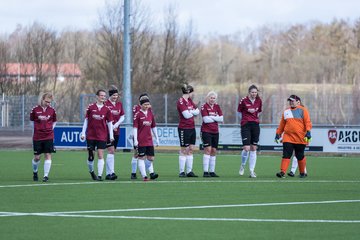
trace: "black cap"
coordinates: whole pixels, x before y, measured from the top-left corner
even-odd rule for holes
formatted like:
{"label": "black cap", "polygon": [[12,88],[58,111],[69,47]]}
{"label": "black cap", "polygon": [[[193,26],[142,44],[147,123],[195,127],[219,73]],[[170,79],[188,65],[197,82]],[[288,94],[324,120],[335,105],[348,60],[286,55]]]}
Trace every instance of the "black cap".
{"label": "black cap", "polygon": [[116,89],[113,89],[109,90],[109,96],[111,96],[116,93],[118,93],[118,90]]}
{"label": "black cap", "polygon": [[182,86],[182,90],[183,94],[188,94],[195,91],[194,90],[194,89],[191,85],[185,84]]}
{"label": "black cap", "polygon": [[151,101],[147,98],[142,98],[140,101],[140,105],[144,105],[142,104],[146,103]]}
{"label": "black cap", "polygon": [[140,93],[139,100],[143,97],[146,96],[148,99],[149,97],[147,93],[142,93],[141,95]]}
{"label": "black cap", "polygon": [[296,96],[298,95],[292,95],[286,100],[290,101],[294,101],[294,100],[302,102],[301,101],[300,97]]}

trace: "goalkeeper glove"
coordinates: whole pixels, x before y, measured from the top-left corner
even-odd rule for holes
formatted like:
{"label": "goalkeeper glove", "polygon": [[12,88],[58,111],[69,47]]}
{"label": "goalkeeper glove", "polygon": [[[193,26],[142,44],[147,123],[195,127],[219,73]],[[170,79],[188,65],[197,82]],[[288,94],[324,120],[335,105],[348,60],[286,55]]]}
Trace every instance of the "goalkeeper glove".
{"label": "goalkeeper glove", "polygon": [[280,138],[281,138],[280,134],[276,134],[275,137],[275,141],[276,143],[280,143],[281,142]]}
{"label": "goalkeeper glove", "polygon": [[304,140],[308,143],[312,140],[311,133],[310,131],[307,131],[305,135]]}

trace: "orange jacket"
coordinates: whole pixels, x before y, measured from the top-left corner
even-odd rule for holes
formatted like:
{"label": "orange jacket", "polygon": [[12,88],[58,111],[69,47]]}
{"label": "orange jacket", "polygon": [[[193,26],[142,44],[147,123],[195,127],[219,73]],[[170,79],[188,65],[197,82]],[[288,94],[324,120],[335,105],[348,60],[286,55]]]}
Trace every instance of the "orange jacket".
{"label": "orange jacket", "polygon": [[308,144],[304,139],[306,132],[311,130],[312,126],[308,110],[304,107],[300,105],[293,109],[291,108],[286,109],[283,113],[281,118],[280,123],[276,131],[276,134],[283,134],[282,139],[283,142],[287,142],[297,144]]}

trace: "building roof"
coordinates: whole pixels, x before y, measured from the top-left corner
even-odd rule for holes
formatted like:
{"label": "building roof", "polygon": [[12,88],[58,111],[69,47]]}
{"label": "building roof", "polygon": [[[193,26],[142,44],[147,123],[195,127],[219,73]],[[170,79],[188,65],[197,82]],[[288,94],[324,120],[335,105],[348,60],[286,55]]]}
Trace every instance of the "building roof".
{"label": "building roof", "polygon": [[[34,64],[28,63],[22,64],[24,63],[9,63],[7,64],[6,65],[6,73],[1,73],[1,75],[19,76],[35,76],[36,74],[36,65]],[[58,76],[69,77],[81,77],[81,72],[80,68],[78,64],[68,63],[64,63],[62,64],[58,64],[57,67],[58,69],[57,74]],[[55,66],[54,64],[42,64],[41,70],[43,73],[55,76],[56,71]]]}

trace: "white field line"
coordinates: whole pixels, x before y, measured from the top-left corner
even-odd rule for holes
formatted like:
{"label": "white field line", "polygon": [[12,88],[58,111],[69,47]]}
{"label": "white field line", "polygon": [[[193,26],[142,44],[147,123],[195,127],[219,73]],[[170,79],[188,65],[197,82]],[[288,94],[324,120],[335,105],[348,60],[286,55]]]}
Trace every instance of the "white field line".
{"label": "white field line", "polygon": [[166,217],[156,217],[134,216],[118,216],[96,215],[87,215],[83,213],[99,213],[120,212],[153,211],[181,210],[194,209],[224,208],[245,207],[272,206],[297,205],[312,204],[325,204],[348,203],[355,203],[360,202],[360,200],[335,200],[333,201],[323,201],[301,202],[268,203],[246,204],[224,205],[196,206],[175,207],[155,208],[146,208],[124,209],[103,210],[81,211],[57,212],[31,213],[9,212],[0,212],[0,217],[19,216],[33,216],[56,217],[88,218],[96,218],[119,219],[139,219],[162,220],[171,220],[194,221],[231,221],[254,222],[283,222],[306,223],[360,223],[360,220],[341,220],[319,219],[259,219],[237,218],[188,218]]}
{"label": "white field line", "polygon": [[0,188],[8,188],[29,187],[43,187],[56,186],[79,185],[104,184],[175,184],[180,183],[178,184],[191,183],[248,183],[275,183],[279,182],[284,183],[302,183],[300,184],[307,183],[360,183],[360,180],[307,180],[301,181],[280,179],[276,180],[262,180],[256,179],[246,180],[242,180],[205,180],[201,181],[197,180],[184,180],[178,181],[180,180],[168,181],[160,181],[156,180],[156,181],[145,182],[141,181],[122,181],[100,182],[93,181],[89,182],[84,182],[62,183],[43,183],[29,184],[7,185],[0,185]]}
{"label": "white field line", "polygon": [[248,207],[274,206],[296,205],[317,204],[323,204],[346,203],[355,203],[360,202],[360,200],[335,200],[333,201],[322,201],[300,202],[289,202],[269,203],[265,203],[243,204],[220,205],[191,206],[174,207],[156,208],[145,208],[123,209],[101,210],[79,211],[57,212],[48,212],[47,214],[72,214],[93,213],[97,213],[120,212],[125,212],[148,211],[157,211],[176,210],[199,209],[222,208]]}
{"label": "white field line", "polygon": [[360,220],[330,220],[316,219],[312,220],[302,219],[258,219],[236,218],[187,218],[165,217],[155,217],[133,216],[119,216],[85,215],[74,215],[64,214],[48,215],[38,214],[38,216],[61,217],[84,218],[94,218],[117,219],[129,219],[152,220],[171,220],[194,221],[229,221],[252,222],[277,222],[300,223],[360,223]]}

